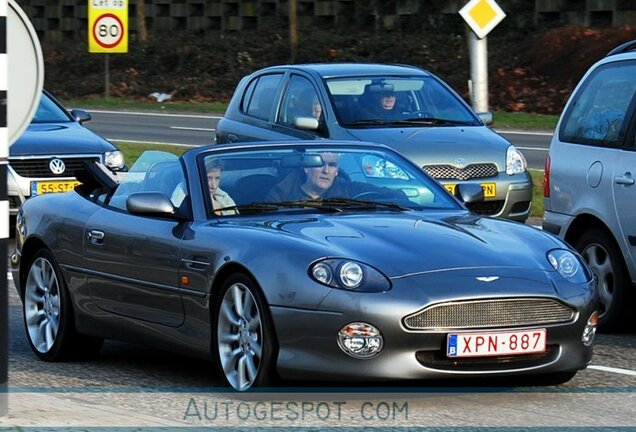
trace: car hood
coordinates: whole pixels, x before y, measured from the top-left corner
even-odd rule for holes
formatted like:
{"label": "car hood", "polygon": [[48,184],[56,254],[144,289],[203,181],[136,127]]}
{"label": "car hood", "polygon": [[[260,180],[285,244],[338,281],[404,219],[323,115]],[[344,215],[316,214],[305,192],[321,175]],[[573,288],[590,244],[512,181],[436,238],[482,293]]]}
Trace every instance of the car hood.
{"label": "car hood", "polygon": [[520,223],[454,212],[452,216],[439,215],[435,217],[419,212],[387,213],[339,215],[324,215],[303,219],[282,219],[245,223],[262,230],[275,230],[297,240],[303,240],[306,244],[315,246],[320,255],[358,260],[381,270],[387,277],[397,277],[441,270],[465,268],[518,268],[552,270],[545,253],[552,248],[565,247],[555,239],[539,230]]}
{"label": "car hood", "polygon": [[455,160],[459,158],[464,159],[466,165],[473,163],[495,162],[499,171],[505,171],[506,165],[506,150],[512,144],[504,138],[485,126],[463,126],[461,127],[433,127],[348,129],[349,133],[357,140],[382,143],[396,150],[420,166],[438,164],[456,164]]}
{"label": "car hood", "polygon": [[79,124],[72,122],[64,122],[61,123],[31,124],[24,133],[10,148],[10,156],[34,155],[67,154],[101,153],[117,149],[110,143]]}

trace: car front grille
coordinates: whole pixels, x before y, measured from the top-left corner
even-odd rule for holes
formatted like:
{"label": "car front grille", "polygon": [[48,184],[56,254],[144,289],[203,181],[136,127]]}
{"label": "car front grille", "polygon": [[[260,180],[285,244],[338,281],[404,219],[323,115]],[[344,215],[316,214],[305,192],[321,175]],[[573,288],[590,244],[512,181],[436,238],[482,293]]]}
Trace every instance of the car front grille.
{"label": "car front grille", "polygon": [[463,301],[444,303],[431,306],[405,317],[403,321],[406,328],[414,330],[464,329],[510,327],[551,324],[569,322],[575,317],[575,311],[555,300],[540,298],[517,298],[515,299],[502,299]]}
{"label": "car front grille", "polygon": [[445,180],[466,180],[478,178],[488,178],[497,176],[498,172],[496,165],[491,163],[485,163],[481,164],[473,164],[469,165],[464,168],[458,168],[452,165],[426,165],[422,167],[427,174],[436,179]]}
{"label": "car front grille", "polygon": [[498,371],[534,367],[553,362],[557,357],[559,353],[559,349],[557,345],[548,345],[544,353],[480,357],[450,358],[444,355],[444,351],[420,351],[416,352],[416,360],[423,366],[433,369],[443,370],[464,371],[468,372],[473,371],[497,370]]}
{"label": "car front grille", "polygon": [[505,200],[494,200],[492,201],[483,201],[474,203],[470,203],[466,204],[469,210],[477,214],[489,216],[499,214],[502,210],[504,206]]}
{"label": "car front grille", "polygon": [[84,161],[99,161],[99,156],[89,157],[57,157],[65,163],[65,171],[61,174],[53,174],[49,167],[49,162],[56,156],[43,156],[45,157],[29,158],[20,159],[18,158],[9,158],[9,164],[14,171],[20,176],[29,178],[52,177],[73,177],[76,171],[82,169]]}

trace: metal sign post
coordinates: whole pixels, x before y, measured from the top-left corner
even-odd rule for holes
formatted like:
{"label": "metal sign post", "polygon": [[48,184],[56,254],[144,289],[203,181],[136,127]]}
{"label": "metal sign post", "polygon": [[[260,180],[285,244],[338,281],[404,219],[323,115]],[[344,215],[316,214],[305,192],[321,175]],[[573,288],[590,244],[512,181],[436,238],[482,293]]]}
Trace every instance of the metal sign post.
{"label": "metal sign post", "polygon": [[487,112],[489,109],[488,96],[488,63],[487,42],[486,35],[500,22],[505,18],[505,14],[494,0],[470,0],[459,12],[472,31],[467,31],[471,76],[470,95],[473,108],[476,112]]}
{"label": "metal sign post", "polygon": [[88,31],[89,53],[105,53],[105,98],[109,97],[110,76],[109,65],[109,53],[128,53],[128,0],[88,0]]}

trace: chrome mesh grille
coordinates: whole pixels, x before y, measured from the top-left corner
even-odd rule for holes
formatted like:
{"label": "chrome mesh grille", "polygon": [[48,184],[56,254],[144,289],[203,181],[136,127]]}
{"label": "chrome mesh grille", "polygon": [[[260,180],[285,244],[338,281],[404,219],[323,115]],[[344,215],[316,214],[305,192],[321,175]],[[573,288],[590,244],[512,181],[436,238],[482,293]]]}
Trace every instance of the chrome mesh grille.
{"label": "chrome mesh grille", "polygon": [[434,305],[404,318],[404,323],[407,328],[415,330],[454,329],[487,328],[525,326],[529,325],[561,323],[571,321],[575,315],[575,311],[553,299],[529,298],[519,298],[517,299],[502,299],[454,302]]}
{"label": "chrome mesh grille", "polygon": [[61,174],[53,174],[49,167],[49,163],[53,156],[46,156],[42,158],[9,159],[9,164],[18,175],[29,178],[49,177],[73,177],[76,171],[83,169],[83,161],[99,161],[99,157],[58,157],[64,161],[65,167],[65,171]]}
{"label": "chrome mesh grille", "polygon": [[489,163],[483,164],[473,164],[461,169],[451,165],[427,165],[423,166],[424,171],[432,177],[436,179],[467,180],[477,178],[488,178],[497,176],[498,172],[496,165]]}

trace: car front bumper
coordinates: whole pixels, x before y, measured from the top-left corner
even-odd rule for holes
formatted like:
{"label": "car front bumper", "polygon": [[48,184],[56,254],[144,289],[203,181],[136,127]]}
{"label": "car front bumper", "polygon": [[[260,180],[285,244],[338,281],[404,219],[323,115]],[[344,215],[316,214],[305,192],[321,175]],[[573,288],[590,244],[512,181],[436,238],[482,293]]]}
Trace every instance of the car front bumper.
{"label": "car front bumper", "polygon": [[[596,308],[596,292],[591,281],[575,288],[565,286],[563,293],[568,298],[567,305],[576,311],[573,319],[565,323],[524,325],[501,328],[412,330],[405,327],[403,318],[431,304],[467,300],[466,291],[455,293],[442,287],[427,300],[407,286],[423,282],[424,278],[419,276],[397,282],[392,290],[382,293],[352,293],[336,290],[325,299],[317,311],[284,307],[271,307],[274,325],[279,343],[278,372],[285,379],[311,379],[357,381],[408,380],[528,375],[583,370],[592,360],[592,347],[584,345],[581,339],[587,320]],[[458,332],[519,330],[545,328],[547,332],[547,349],[544,355],[529,354],[497,357],[451,358],[446,357],[447,334]],[[346,354],[338,345],[338,333],[346,325],[353,322],[363,322],[375,326],[383,336],[384,347],[377,356],[369,359],[357,359]],[[505,295],[499,290],[502,285],[492,284],[492,288],[473,295],[472,299],[484,299],[524,297],[537,297],[537,292],[522,286],[524,275],[518,275],[515,294]],[[506,287],[515,278],[505,277],[501,283]],[[558,296],[545,294],[540,297],[550,297],[563,303]],[[553,289],[549,284],[545,284],[545,293]],[[398,291],[412,295],[400,295]],[[302,322],[302,331],[297,327]]]}
{"label": "car front bumper", "polygon": [[499,173],[496,177],[466,180],[468,181],[448,180],[439,180],[443,185],[452,184],[466,183],[486,185],[494,183],[496,187],[496,192],[495,196],[486,198],[483,202],[470,205],[468,207],[471,211],[483,215],[495,217],[500,217],[523,222],[529,217],[531,206],[533,191],[533,186],[532,179],[529,172],[519,174],[509,175],[505,173]]}

